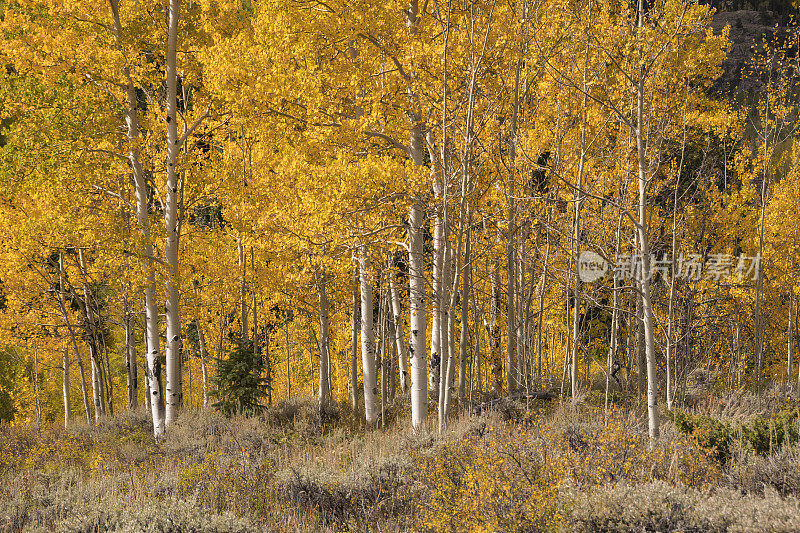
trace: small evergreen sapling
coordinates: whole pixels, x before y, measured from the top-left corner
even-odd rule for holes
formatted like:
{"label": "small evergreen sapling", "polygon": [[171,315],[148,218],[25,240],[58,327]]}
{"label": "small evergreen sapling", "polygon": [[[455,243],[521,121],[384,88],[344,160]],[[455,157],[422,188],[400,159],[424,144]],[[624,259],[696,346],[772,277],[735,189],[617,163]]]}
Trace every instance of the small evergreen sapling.
{"label": "small evergreen sapling", "polygon": [[253,414],[264,408],[260,400],[267,396],[269,385],[267,379],[263,374],[264,366],[262,358],[254,349],[252,341],[237,336],[233,342],[233,346],[227,351],[227,357],[216,359],[217,374],[214,380],[216,388],[213,394],[219,400],[212,405],[220,411],[229,416],[238,412]]}

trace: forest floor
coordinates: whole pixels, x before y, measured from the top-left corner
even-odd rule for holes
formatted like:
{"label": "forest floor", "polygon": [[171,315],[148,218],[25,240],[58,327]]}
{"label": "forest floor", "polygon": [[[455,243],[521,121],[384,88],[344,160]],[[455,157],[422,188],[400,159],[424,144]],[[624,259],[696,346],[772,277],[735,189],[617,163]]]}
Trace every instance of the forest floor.
{"label": "forest floor", "polygon": [[662,411],[662,436],[651,451],[643,411],[631,397],[620,397],[606,410],[602,395],[589,393],[575,406],[571,401],[502,402],[479,417],[461,411],[445,434],[410,432],[408,406],[401,400],[387,408],[385,428],[365,430],[344,406],[320,411],[313,402],[296,401],[268,409],[260,416],[226,418],[211,410],[184,413],[159,442],[153,440],[146,412],[132,412],[105,419],[97,426],[75,424],[73,428],[0,427],[0,529],[8,531],[328,531],[800,531],[800,404],[776,395],[763,401],[745,393],[726,398],[707,397],[690,410]]}

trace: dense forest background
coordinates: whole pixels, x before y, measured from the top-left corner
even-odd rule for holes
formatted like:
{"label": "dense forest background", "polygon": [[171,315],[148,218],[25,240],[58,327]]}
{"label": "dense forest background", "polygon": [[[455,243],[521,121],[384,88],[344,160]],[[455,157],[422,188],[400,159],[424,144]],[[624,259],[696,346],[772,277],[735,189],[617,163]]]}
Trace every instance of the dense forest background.
{"label": "dense forest background", "polygon": [[[589,389],[651,391],[650,403],[684,401],[698,379],[721,390],[796,384],[795,276],[797,181],[797,32],[790,3],[563,4],[535,3],[384,6],[215,2],[112,3],[3,2],[2,168],[4,224],[2,415],[5,421],[91,419],[141,405],[164,404],[164,414],[154,414],[157,434],[182,409],[206,405],[235,385],[231,357],[242,357],[258,391],[252,408],[301,395],[365,405],[372,423],[377,405],[416,385],[415,406],[430,395],[462,398],[548,390],[574,395]],[[613,265],[615,257],[649,257],[664,270],[643,283],[619,270],[591,284],[580,281],[576,257],[590,250]],[[717,276],[691,270],[690,262],[726,261]],[[428,418],[421,406],[414,424]]]}

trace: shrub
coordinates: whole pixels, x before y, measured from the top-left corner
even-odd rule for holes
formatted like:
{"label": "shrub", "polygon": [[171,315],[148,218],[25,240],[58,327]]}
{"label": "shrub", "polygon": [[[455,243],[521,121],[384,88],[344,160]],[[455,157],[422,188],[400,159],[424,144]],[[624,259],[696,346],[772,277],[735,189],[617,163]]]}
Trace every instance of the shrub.
{"label": "shrub", "polygon": [[568,529],[577,532],[721,532],[791,532],[800,530],[800,502],[794,498],[782,499],[772,491],[763,498],[742,495],[735,491],[719,490],[711,493],[680,486],[673,486],[661,481],[655,481],[640,485],[619,484],[601,488],[591,493],[565,492],[563,499],[564,511],[568,518]]}
{"label": "shrub", "polygon": [[724,464],[730,459],[737,439],[745,447],[759,454],[773,453],[782,447],[800,442],[800,428],[798,424],[798,407],[787,404],[772,414],[752,416],[747,423],[725,422],[707,415],[694,415],[678,410],[671,411],[670,417],[680,432],[694,436],[702,447],[713,450],[718,460]]}
{"label": "shrub", "polygon": [[798,442],[798,408],[787,404],[771,416],[761,416],[755,417],[743,427],[743,435],[750,447],[757,453],[762,454],[771,453],[781,447]]}
{"label": "shrub", "polygon": [[219,514],[207,511],[192,502],[179,501],[161,502],[152,500],[142,505],[123,505],[119,503],[113,504],[88,505],[75,511],[70,517],[56,524],[55,529],[62,532],[89,533],[104,531],[126,533],[144,532],[161,533],[195,532],[224,533],[247,533],[255,530],[256,526],[247,520],[227,514]]}
{"label": "shrub", "polygon": [[734,457],[730,469],[730,483],[731,487],[747,493],[762,494],[766,491],[773,490],[784,496],[792,495],[800,498],[800,450],[794,449],[783,449],[772,455],[765,456],[759,455],[750,450],[743,450]]}
{"label": "shrub", "polygon": [[278,491],[293,505],[315,513],[320,516],[324,524],[362,531],[373,527],[387,519],[413,515],[413,506],[409,481],[410,465],[407,459],[400,457],[389,457],[380,462],[367,465],[359,472],[351,475],[322,469],[300,468],[290,468],[279,473]]}
{"label": "shrub", "polygon": [[557,488],[564,475],[562,463],[554,459],[551,464],[535,447],[529,446],[524,434],[490,431],[485,437],[471,436],[457,441],[444,443],[417,458],[416,478],[426,490],[427,496],[420,506],[419,519],[421,528],[439,531],[541,531],[553,529],[560,519],[556,511]]}
{"label": "shrub", "polygon": [[721,462],[726,462],[730,459],[732,451],[734,431],[731,425],[721,422],[709,416],[701,415],[694,416],[679,410],[675,410],[670,415],[673,422],[680,432],[692,435],[702,447],[713,451],[716,458]]}

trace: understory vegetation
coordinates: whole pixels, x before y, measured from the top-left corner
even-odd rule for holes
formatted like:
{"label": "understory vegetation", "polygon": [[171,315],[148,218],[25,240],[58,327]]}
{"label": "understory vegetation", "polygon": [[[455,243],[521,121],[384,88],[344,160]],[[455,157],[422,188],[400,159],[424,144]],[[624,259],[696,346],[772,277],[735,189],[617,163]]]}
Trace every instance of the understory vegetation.
{"label": "understory vegetation", "polygon": [[321,413],[315,401],[286,402],[255,416],[224,416],[215,410],[186,411],[156,443],[148,414],[142,410],[104,419],[99,426],[74,425],[70,429],[3,426],[0,430],[0,525],[4,531],[366,531],[797,531],[800,527],[800,451],[797,441],[799,403],[775,397],[766,400],[742,395],[703,402],[691,411],[674,410],[664,421],[662,436],[655,447],[649,450],[646,413],[630,396],[605,409],[588,395],[585,402],[536,401],[504,402],[478,416],[461,411],[444,434],[408,431],[409,405],[402,399],[387,407],[386,427],[366,430],[346,407],[328,406]]}

